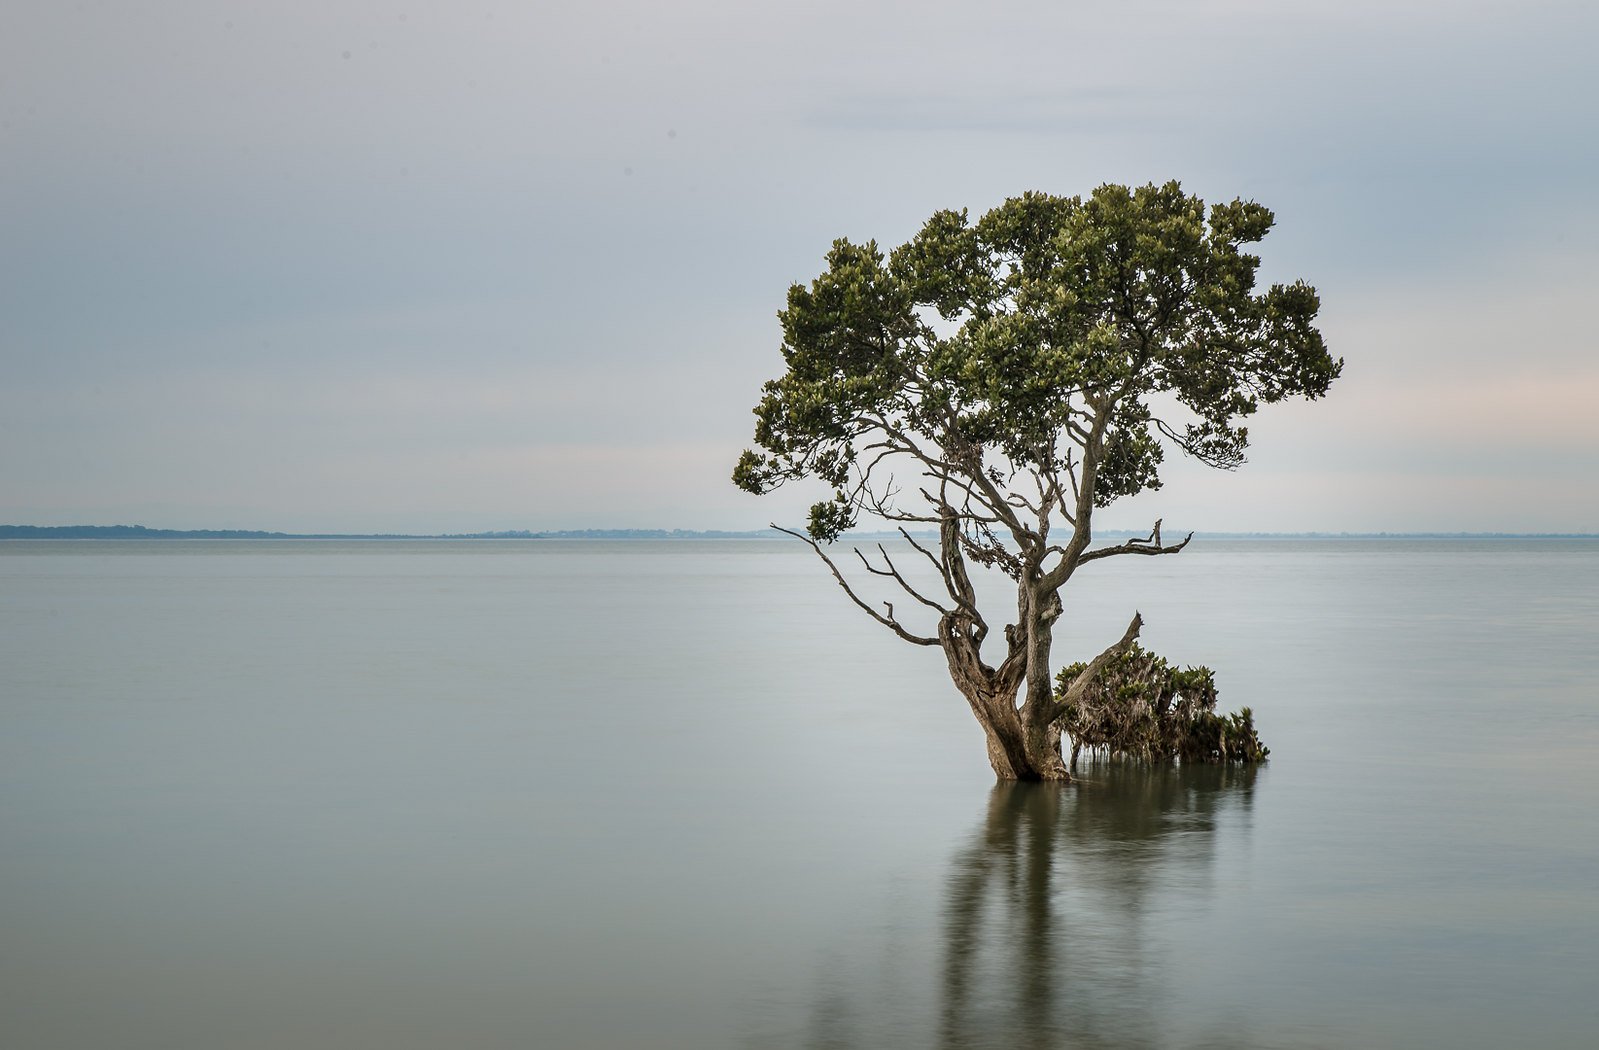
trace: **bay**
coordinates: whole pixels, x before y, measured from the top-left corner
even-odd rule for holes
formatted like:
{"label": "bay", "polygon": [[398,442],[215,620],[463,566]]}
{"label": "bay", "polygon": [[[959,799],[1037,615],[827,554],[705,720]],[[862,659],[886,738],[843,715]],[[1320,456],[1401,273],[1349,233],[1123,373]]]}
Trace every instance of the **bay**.
{"label": "bay", "polygon": [[0,1043],[28,1047],[788,1047],[1589,1046],[1598,1027],[1599,812],[1599,540],[1200,540],[1178,557],[1101,561],[1071,583],[1056,646],[1061,662],[1099,651],[1141,610],[1147,645],[1176,661],[1214,667],[1225,707],[1251,706],[1273,759],[1258,771],[1090,766],[1072,787],[995,787],[978,731],[933,650],[905,646],[855,611],[807,549],[791,541],[11,541],[0,552]]}

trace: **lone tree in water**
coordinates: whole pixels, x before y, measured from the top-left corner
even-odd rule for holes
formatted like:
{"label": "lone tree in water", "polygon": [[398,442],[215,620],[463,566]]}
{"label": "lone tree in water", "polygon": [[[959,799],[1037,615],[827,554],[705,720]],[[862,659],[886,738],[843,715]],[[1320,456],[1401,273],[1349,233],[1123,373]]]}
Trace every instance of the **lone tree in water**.
{"label": "lone tree in water", "polygon": [[[1313,324],[1320,300],[1305,282],[1254,289],[1259,258],[1243,249],[1263,239],[1274,221],[1270,209],[1241,199],[1209,208],[1172,182],[1162,186],[1101,186],[1085,199],[1026,192],[970,223],[966,211],[940,211],[886,259],[874,242],[834,241],[825,272],[807,286],[794,284],[781,314],[787,374],[765,384],[754,437],[761,451],[745,450],[732,477],[741,488],[763,494],[790,480],[817,477],[835,490],[832,498],[813,505],[804,536],[858,607],[908,643],[942,647],[954,682],[985,731],[990,763],[1001,780],[1069,780],[1061,749],[1062,719],[1087,696],[1097,677],[1134,645],[1143,621],[1136,612],[1123,637],[1085,664],[1057,695],[1049,657],[1064,584],[1086,563],[1117,556],[1176,554],[1189,542],[1165,543],[1158,520],[1147,538],[1093,547],[1092,515],[1118,498],[1161,487],[1158,470],[1169,446],[1224,470],[1241,465],[1247,445],[1246,419],[1263,403],[1324,394],[1340,370]],[[916,553],[937,569],[932,587],[917,587],[880,545],[875,560],[855,551],[865,569],[902,589],[928,628],[864,601],[824,549],[866,513],[895,524]],[[996,664],[983,659],[991,623],[978,606],[970,566],[1009,576],[1017,588],[1016,622],[1004,626]],[[905,526],[937,527],[937,544],[918,543]]]}

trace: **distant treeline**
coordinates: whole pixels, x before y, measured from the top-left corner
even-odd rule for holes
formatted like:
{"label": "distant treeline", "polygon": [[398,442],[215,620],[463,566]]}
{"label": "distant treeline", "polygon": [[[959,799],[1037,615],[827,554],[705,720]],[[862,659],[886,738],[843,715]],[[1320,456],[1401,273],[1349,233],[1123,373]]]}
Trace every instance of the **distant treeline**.
{"label": "distant treeline", "polygon": [[528,530],[508,530],[471,533],[436,534],[376,534],[294,533],[253,530],[190,530],[154,529],[137,525],[92,525],[46,526],[0,525],[0,539],[149,539],[348,540],[473,540],[496,539],[593,539],[606,540],[629,539],[655,540],[666,539],[724,539],[769,537],[770,530],[747,532],[644,529],[594,529],[536,532]]}
{"label": "distant treeline", "polygon": [[[771,530],[743,531],[703,531],[672,529],[595,529],[548,531],[513,530],[448,534],[377,534],[291,533],[251,530],[188,530],[154,529],[136,525],[95,526],[91,525],[53,526],[0,525],[0,540],[31,539],[123,539],[154,540],[172,539],[319,540],[478,540],[501,539],[588,540],[714,540],[772,538]],[[1463,532],[1369,533],[1329,532],[1280,533],[1213,532],[1195,534],[1200,539],[1291,540],[1472,539],[1599,539],[1593,533],[1475,533]],[[848,533],[841,539],[860,541],[898,538],[898,534],[887,532]],[[1097,530],[1102,537],[1139,535],[1128,530]]]}
{"label": "distant treeline", "polygon": [[251,530],[185,530],[155,529],[134,525],[95,526],[89,525],[57,526],[34,526],[0,525],[0,539],[276,539],[417,538],[421,537],[377,536],[354,536],[331,534],[296,534]]}

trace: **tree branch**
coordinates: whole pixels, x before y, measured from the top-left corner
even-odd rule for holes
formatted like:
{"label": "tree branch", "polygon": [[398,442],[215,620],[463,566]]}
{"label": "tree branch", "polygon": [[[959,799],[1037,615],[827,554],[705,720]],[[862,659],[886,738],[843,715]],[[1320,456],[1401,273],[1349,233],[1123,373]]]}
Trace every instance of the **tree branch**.
{"label": "tree branch", "polygon": [[1054,590],[1062,586],[1075,570],[1092,537],[1091,525],[1097,474],[1103,450],[1103,439],[1116,403],[1125,392],[1124,388],[1090,402],[1095,409],[1093,427],[1082,446],[1081,479],[1073,478],[1076,497],[1073,534],[1063,553],[1061,562],[1046,574],[1041,582],[1044,588]]}
{"label": "tree branch", "polygon": [[1102,548],[1086,552],[1078,560],[1079,565],[1090,561],[1122,554],[1160,555],[1178,553],[1194,538],[1192,531],[1179,543],[1169,546],[1162,545],[1160,534],[1161,520],[1157,518],[1150,537],[1145,539],[1130,539],[1119,545]]}
{"label": "tree branch", "polygon": [[995,514],[999,516],[1010,530],[1017,544],[1025,550],[1037,536],[1021,522],[1006,503],[1003,496],[982,469],[980,447],[968,441],[960,431],[958,424],[958,415],[952,408],[946,407],[944,412],[946,429],[949,438],[967,446],[975,458],[974,462],[963,464],[965,475],[973,480],[984,492],[987,498],[981,501]]}
{"label": "tree branch", "polygon": [[977,627],[973,637],[973,644],[980,647],[989,630],[987,623],[976,610],[976,594],[961,551],[961,535],[958,521],[952,509],[947,504],[941,504],[940,541],[941,565],[945,567],[948,575],[953,584],[952,592],[958,594],[963,607],[968,608]]}
{"label": "tree branch", "polygon": [[877,545],[888,569],[882,570],[875,568],[858,548],[853,549],[867,571],[875,575],[893,578],[906,593],[921,604],[937,611],[944,616],[954,615],[951,611],[924,596],[914,589],[903,577],[894,565],[882,544]]}
{"label": "tree branch", "polygon": [[913,644],[925,646],[936,646],[940,644],[936,637],[925,637],[911,634],[892,617],[892,605],[886,603],[889,613],[886,617],[866,603],[855,593],[833,561],[826,555],[814,538],[798,532],[777,526],[773,522],[769,527],[801,540],[809,545],[830,569],[835,579],[853,602],[875,620],[890,629],[901,638]]}
{"label": "tree branch", "polygon": [[902,526],[897,530],[911,546],[925,556],[930,563],[939,571],[943,579],[947,592],[959,610],[972,620],[977,629],[976,641],[980,644],[989,627],[975,604],[975,594],[970,593],[970,584],[967,580],[967,592],[963,593],[957,588],[956,579],[949,566],[945,565],[930,551],[919,543]]}
{"label": "tree branch", "polygon": [[1046,724],[1060,718],[1068,705],[1080,701],[1099,673],[1110,663],[1133,645],[1140,633],[1143,623],[1141,613],[1136,613],[1120,639],[1091,660],[1084,669],[1069,684],[1063,695],[1058,695],[1048,709],[1044,720]]}

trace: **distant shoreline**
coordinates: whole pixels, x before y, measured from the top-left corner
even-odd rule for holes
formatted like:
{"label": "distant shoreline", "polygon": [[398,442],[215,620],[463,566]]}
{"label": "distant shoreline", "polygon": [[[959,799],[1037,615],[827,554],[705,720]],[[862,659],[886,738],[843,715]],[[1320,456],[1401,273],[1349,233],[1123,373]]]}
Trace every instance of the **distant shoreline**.
{"label": "distant shoreline", "polygon": [[[250,530],[175,530],[126,525],[101,526],[89,525],[51,526],[0,525],[0,540],[284,540],[375,541],[536,540],[721,540],[774,538],[771,529],[751,531],[713,531],[649,529],[595,529],[543,531],[517,530],[448,534],[385,534],[293,533]],[[1599,539],[1597,533],[1423,532],[1293,532],[1195,532],[1197,539],[1304,540],[1362,540],[1407,539],[1452,540],[1524,539]],[[847,534],[843,539],[863,541],[899,537],[896,532],[861,532]],[[1105,529],[1096,534],[1107,537],[1135,536],[1143,533],[1127,530]]]}

